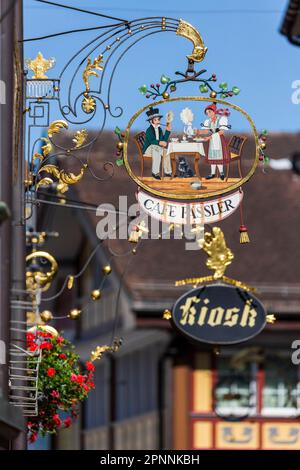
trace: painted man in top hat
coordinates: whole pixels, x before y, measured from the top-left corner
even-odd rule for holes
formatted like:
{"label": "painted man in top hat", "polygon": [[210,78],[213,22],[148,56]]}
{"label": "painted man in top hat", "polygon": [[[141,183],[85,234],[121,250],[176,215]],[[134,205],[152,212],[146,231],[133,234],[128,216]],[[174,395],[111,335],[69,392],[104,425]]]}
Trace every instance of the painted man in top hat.
{"label": "painted man in top hat", "polygon": [[152,157],[152,176],[156,179],[160,180],[160,170],[161,160],[163,156],[164,175],[171,177],[172,175],[172,170],[171,166],[170,155],[167,155],[166,150],[171,130],[171,123],[167,124],[165,133],[163,132],[160,126],[160,120],[162,116],[159,113],[159,109],[151,107],[146,113],[148,117],[147,120],[149,121],[150,125],[146,131],[146,134],[143,149],[143,154]]}

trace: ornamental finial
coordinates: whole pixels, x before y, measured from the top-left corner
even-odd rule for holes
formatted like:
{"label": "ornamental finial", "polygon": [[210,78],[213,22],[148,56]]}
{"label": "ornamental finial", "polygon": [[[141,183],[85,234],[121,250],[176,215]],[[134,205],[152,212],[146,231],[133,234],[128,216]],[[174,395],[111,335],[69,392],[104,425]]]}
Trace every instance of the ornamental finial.
{"label": "ornamental finial", "polygon": [[55,63],[56,62],[54,58],[46,59],[44,58],[42,53],[40,52],[39,51],[35,59],[26,59],[25,62],[27,69],[28,69],[34,72],[32,79],[45,79],[49,78],[45,75],[45,72],[53,67],[54,67]]}

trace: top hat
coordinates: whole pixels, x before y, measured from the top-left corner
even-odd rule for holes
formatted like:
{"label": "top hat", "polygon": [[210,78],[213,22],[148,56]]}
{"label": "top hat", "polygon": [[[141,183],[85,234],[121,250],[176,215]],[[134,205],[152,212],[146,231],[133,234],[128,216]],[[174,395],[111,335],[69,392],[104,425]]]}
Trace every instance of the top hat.
{"label": "top hat", "polygon": [[159,109],[157,108],[150,107],[148,111],[146,113],[148,117],[147,119],[148,121],[152,120],[152,119],[157,117],[162,118],[163,116],[159,114]]}

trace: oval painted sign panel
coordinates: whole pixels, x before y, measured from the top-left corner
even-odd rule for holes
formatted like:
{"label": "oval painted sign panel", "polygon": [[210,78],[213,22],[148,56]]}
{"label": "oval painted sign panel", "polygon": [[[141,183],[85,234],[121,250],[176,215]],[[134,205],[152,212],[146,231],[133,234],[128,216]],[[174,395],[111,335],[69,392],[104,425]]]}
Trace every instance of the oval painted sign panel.
{"label": "oval painted sign panel", "polygon": [[[230,193],[239,188],[252,177],[259,161],[258,135],[251,117],[240,107],[224,100],[214,99],[198,96],[170,98],[151,103],[138,111],[130,120],[127,126],[123,143],[124,163],[129,176],[146,192],[163,198],[181,200],[199,200]],[[215,118],[209,118],[209,112],[212,106],[216,114]],[[242,134],[237,130],[242,128],[246,130]],[[250,134],[253,138],[246,138],[245,134]]]}
{"label": "oval painted sign panel", "polygon": [[177,330],[193,341],[217,344],[233,344],[243,342],[252,338],[261,332],[266,323],[266,314],[262,303],[251,293],[236,287],[224,285],[210,285],[195,289],[186,293],[177,300],[173,308],[172,315],[172,321]]}

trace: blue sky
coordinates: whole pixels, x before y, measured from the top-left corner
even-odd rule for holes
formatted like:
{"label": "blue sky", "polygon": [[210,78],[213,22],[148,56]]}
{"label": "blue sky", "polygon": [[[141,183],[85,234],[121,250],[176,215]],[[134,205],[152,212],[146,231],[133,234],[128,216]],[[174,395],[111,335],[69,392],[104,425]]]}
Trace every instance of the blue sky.
{"label": "blue sky", "polygon": [[[238,97],[233,98],[232,102],[241,106],[251,115],[259,129],[266,128],[271,131],[298,131],[300,122],[300,106],[292,103],[292,82],[300,78],[299,62],[300,58],[300,49],[292,45],[278,32],[288,0],[270,0],[246,2],[235,0],[212,0],[208,2],[193,0],[184,3],[178,0],[169,1],[105,0],[87,0],[83,2],[78,0],[55,1],[126,19],[133,19],[141,17],[165,15],[184,19],[196,26],[202,35],[208,50],[205,60],[200,66],[207,69],[209,73],[215,72],[219,78],[231,85],[238,85],[242,91]],[[185,70],[186,66],[185,56],[191,52],[191,42],[170,33],[152,35],[132,48],[119,65],[112,90],[112,106],[121,106],[125,109],[121,118],[108,120],[108,127],[118,126],[124,128],[131,116],[148,102],[137,90],[139,86],[145,83],[157,82],[162,72],[173,77],[175,70]],[[98,17],[38,3],[33,0],[24,0],[24,34],[25,38],[45,35],[70,29],[98,26],[109,21]],[[25,44],[25,57],[34,57],[40,49],[46,57],[56,57],[56,68],[49,72],[49,77],[56,77],[69,57],[84,44],[96,36],[98,32],[84,32]],[[199,94],[198,87],[189,88],[181,87],[176,95]]]}

